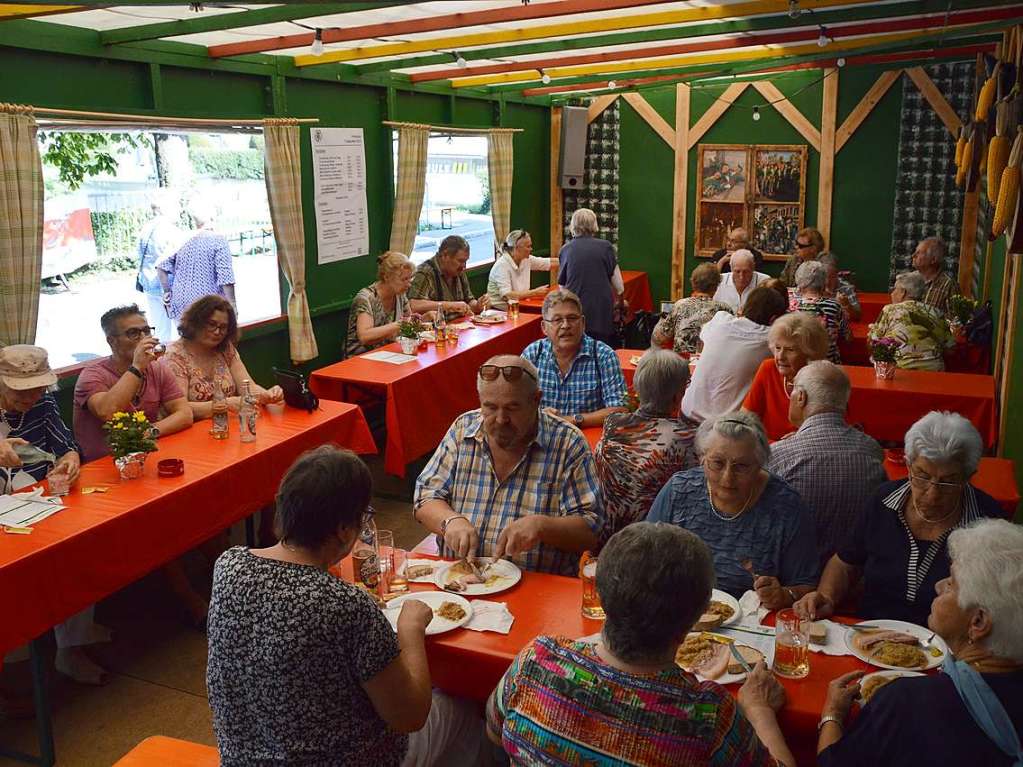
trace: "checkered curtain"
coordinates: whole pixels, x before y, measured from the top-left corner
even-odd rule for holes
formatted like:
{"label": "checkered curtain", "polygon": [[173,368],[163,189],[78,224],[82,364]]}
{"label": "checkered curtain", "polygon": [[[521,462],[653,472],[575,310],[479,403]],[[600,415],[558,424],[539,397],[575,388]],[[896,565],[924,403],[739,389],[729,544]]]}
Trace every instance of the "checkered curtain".
{"label": "checkered curtain", "polygon": [[563,237],[566,243],[570,238],[569,225],[573,212],[581,207],[591,208],[597,216],[599,228],[598,237],[608,240],[617,247],[619,213],[618,209],[620,100],[616,100],[613,104],[603,111],[601,115],[589,125],[588,134],[584,183],[581,189],[563,189]]}
{"label": "checkered curtain", "polygon": [[390,250],[408,255],[413,249],[424,197],[428,150],[429,130],[428,126],[404,125],[398,128],[399,145],[398,154],[397,180],[390,239]]}
{"label": "checkered curtain", "polygon": [[495,237],[495,252],[510,232],[510,213],[513,172],[513,133],[506,131],[494,131],[489,134],[488,143],[488,161],[492,214]]}
{"label": "checkered curtain", "polygon": [[301,188],[300,130],[293,122],[285,120],[265,120],[264,125],[265,147],[265,181],[280,266],[290,285],[287,308],[291,358],[295,364],[310,360],[318,356],[318,349],[312,325],[305,285],[305,245]]}
{"label": "checkered curtain", "polygon": [[[890,265],[890,283],[899,272],[912,268],[911,257],[917,243],[928,236],[938,236],[948,244],[948,255],[944,268],[953,279],[957,279],[964,192],[955,186],[955,139],[916,87],[907,77],[904,83]],[[975,66],[973,62],[933,64],[924,70],[960,117],[968,121],[973,101]]]}
{"label": "checkered curtain", "polygon": [[43,176],[37,140],[37,123],[28,110],[12,105],[0,105],[0,158],[0,307],[0,346],[14,344],[33,344],[36,336],[43,251]]}

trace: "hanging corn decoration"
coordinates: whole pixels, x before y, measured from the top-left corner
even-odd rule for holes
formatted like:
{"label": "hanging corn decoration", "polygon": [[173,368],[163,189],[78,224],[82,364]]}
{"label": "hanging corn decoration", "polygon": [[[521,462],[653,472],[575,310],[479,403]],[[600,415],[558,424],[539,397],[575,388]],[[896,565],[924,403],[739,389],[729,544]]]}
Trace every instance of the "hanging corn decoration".
{"label": "hanging corn decoration", "polygon": [[963,155],[966,144],[966,136],[967,126],[963,125],[960,129],[959,137],[957,141],[955,155],[955,163],[957,171],[961,167]]}
{"label": "hanging corn decoration", "polygon": [[975,117],[976,121],[981,122],[986,120],[989,111],[994,104],[1001,62],[999,61],[995,65],[992,76],[986,80],[980,91],[978,98]]}
{"label": "hanging corn decoration", "polygon": [[1021,168],[1020,170],[1021,153],[1023,153],[1023,126],[1017,132],[1006,166],[1001,175],[999,190],[992,226],[992,237],[997,238],[1005,231],[1016,210],[1019,191]]}
{"label": "hanging corn decoration", "polygon": [[976,131],[971,129],[969,137],[966,141],[962,156],[962,160],[958,167],[955,180],[957,187],[964,187],[966,177],[973,160],[973,154],[976,142]]}
{"label": "hanging corn decoration", "polygon": [[1008,101],[1000,101],[996,106],[995,136],[991,140],[988,146],[987,157],[987,192],[990,202],[996,205],[998,200],[1001,175],[1006,166],[1011,148],[1011,142],[1008,134],[1008,128],[1010,105]]}

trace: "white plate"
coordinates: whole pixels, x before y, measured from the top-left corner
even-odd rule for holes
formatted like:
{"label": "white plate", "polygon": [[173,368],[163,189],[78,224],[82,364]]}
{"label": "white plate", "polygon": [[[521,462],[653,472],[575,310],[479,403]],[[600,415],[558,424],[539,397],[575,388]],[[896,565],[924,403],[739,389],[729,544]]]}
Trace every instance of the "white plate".
{"label": "white plate", "polygon": [[421,583],[426,583],[433,584],[435,575],[438,569],[444,565],[444,563],[431,559],[407,559],[406,568],[421,565],[431,566],[432,570],[428,574],[408,579],[410,582]]}
{"label": "white plate", "polygon": [[[923,673],[905,669],[899,670],[887,670],[874,672],[864,675],[860,680],[861,687],[869,679],[877,677],[892,678],[915,677],[925,676]],[[857,703],[862,706],[867,705],[860,696],[856,698]]]}
{"label": "white plate", "polygon": [[[864,621],[861,625],[875,626],[881,629],[894,630],[913,635],[919,639],[920,645],[927,659],[927,664],[921,669],[908,669],[881,663],[874,659],[858,647],[853,641],[856,635],[860,633],[851,629],[846,630],[846,645],[854,656],[873,666],[880,668],[899,671],[925,670],[933,668],[941,664],[948,650],[946,645],[942,639],[935,634],[933,641],[927,642],[933,632],[922,626],[899,620],[882,619]],[[930,652],[931,647],[937,648],[941,653],[935,655]]]}
{"label": "white plate", "polygon": [[404,602],[415,599],[425,603],[434,610],[438,609],[443,602],[453,602],[459,605],[466,613],[460,621],[452,621],[435,615],[426,628],[425,635],[433,635],[447,632],[460,627],[469,621],[472,616],[472,608],[470,603],[459,595],[443,592],[425,591],[407,594],[390,601],[384,611],[385,616],[395,631],[397,630],[397,620]]}
{"label": "white plate", "polygon": [[[745,671],[737,674],[732,674],[727,672],[715,679],[711,679],[702,675],[697,672],[691,672],[701,681],[712,681],[722,685],[745,681],[747,675]],[[706,634],[719,637],[726,640],[730,643],[734,642],[738,646],[746,646],[752,649],[758,649],[737,641],[732,638],[713,632],[691,632],[688,636],[694,634]],[[765,657],[765,663],[769,660]]]}
{"label": "white plate", "polygon": [[[487,576],[488,581],[494,576],[498,577],[490,584],[470,584],[465,590],[457,593],[468,596],[480,596],[498,593],[506,590],[517,584],[521,579],[522,573],[519,567],[509,560],[501,559],[494,562]],[[442,566],[435,571],[433,581],[442,590],[448,583],[450,579],[457,578],[457,575],[449,575],[450,568],[456,563],[438,563]],[[476,558],[475,562],[481,570],[492,561],[492,558],[481,557]]]}
{"label": "white plate", "polygon": [[720,627],[725,627],[739,622],[743,615],[743,611],[737,599],[725,592],[713,588],[711,597],[712,601],[718,601],[726,604],[734,610],[732,617],[722,623]]}
{"label": "white plate", "polygon": [[507,315],[501,312],[490,314],[490,310],[486,310],[483,314],[471,317],[471,321],[478,324],[489,325],[494,325],[502,323],[507,320]]}

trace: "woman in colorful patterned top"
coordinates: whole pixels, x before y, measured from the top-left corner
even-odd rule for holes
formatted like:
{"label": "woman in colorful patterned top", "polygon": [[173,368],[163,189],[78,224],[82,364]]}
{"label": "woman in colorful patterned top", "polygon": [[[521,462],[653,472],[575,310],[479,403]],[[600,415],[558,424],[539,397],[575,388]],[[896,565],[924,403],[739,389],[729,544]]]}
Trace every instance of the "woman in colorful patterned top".
{"label": "woman in colorful patterned top", "polygon": [[639,398],[639,408],[634,412],[613,413],[606,418],[602,438],[596,447],[594,457],[604,499],[605,521],[599,539],[604,542],[617,531],[634,522],[644,519],[654,499],[666,481],[676,472],[696,465],[698,461],[693,442],[697,424],[678,414],[682,396],[689,379],[688,363],[673,352],[662,349],[650,349],[642,357],[635,370],[634,386]]}
{"label": "woman in colorful patterned top", "polygon": [[937,310],[922,301],[927,285],[918,272],[908,272],[897,275],[891,294],[892,303],[884,307],[876,322],[870,325],[869,336],[872,340],[891,336],[901,343],[896,352],[896,363],[899,368],[938,371],[944,371],[944,350],[954,345],[945,320]]}
{"label": "woman in colorful patterned top", "polygon": [[851,336],[846,317],[841,305],[836,300],[825,297],[828,274],[826,266],[817,261],[807,261],[800,265],[796,272],[796,294],[792,310],[805,312],[819,318],[827,331],[829,339],[827,359],[836,364],[842,364],[838,345],[839,340],[848,340]]}
{"label": "woman in colorful patterned top", "polygon": [[710,553],[699,537],[673,526],[636,523],[615,534],[603,549],[597,566],[596,587],[607,617],[597,644],[540,635],[519,654],[489,699],[487,710],[488,736],[505,749],[512,765],[630,764],[635,765],[795,765],[778,725],[776,713],[785,700],[780,685],[760,662],[735,699],[715,682],[702,682],[674,663],[678,646],[709,603],[714,576]]}
{"label": "woman in colorful patterned top", "polygon": [[699,340],[700,330],[719,310],[734,314],[731,307],[712,298],[721,280],[720,273],[713,263],[705,263],[696,267],[691,276],[692,294],[676,302],[669,315],[658,322],[652,332],[652,346],[665,346],[670,343],[674,351],[680,354],[694,354],[700,351]]}

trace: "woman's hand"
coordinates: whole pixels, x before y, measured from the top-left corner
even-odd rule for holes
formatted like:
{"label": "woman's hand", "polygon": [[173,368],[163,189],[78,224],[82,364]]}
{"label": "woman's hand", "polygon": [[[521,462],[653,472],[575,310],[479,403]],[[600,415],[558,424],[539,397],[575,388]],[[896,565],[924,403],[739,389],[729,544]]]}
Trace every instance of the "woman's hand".
{"label": "woman's hand", "polygon": [[834,614],[834,605],[830,597],[818,591],[813,591],[808,593],[794,603],[793,607],[796,613],[801,619],[812,620],[816,620],[829,617]]}
{"label": "woman's hand", "polygon": [[280,386],[275,385],[269,389],[262,391],[258,397],[259,404],[264,405],[272,403],[278,403],[283,401],[283,391]]}
{"label": "woman's hand", "polygon": [[397,621],[397,630],[399,634],[411,633],[420,636],[424,634],[427,626],[433,618],[433,610],[421,600],[413,599],[403,602]]}
{"label": "woman's hand", "polygon": [[69,483],[72,484],[78,479],[80,472],[80,457],[77,451],[72,450],[62,456],[55,464],[52,473],[63,473],[67,475]]}
{"label": "woman's hand", "polygon": [[755,580],[753,585],[763,607],[769,610],[776,610],[789,606],[789,596],[778,579],[773,576],[768,576],[760,575]]}
{"label": "woman's hand", "polygon": [[785,690],[767,667],[761,659],[753,668],[738,693],[738,701],[744,712],[749,716],[748,711],[759,708],[766,708],[776,713],[785,705]]}
{"label": "woman's hand", "polygon": [[867,672],[861,671],[855,671],[843,675],[829,682],[825,703],[821,713],[822,718],[829,715],[844,721],[852,704],[860,695],[860,679]]}
{"label": "woman's hand", "polygon": [[6,438],[0,440],[0,466],[10,468],[20,467],[23,463],[21,459],[14,450],[14,445],[25,445],[29,444],[26,440],[19,438]]}

